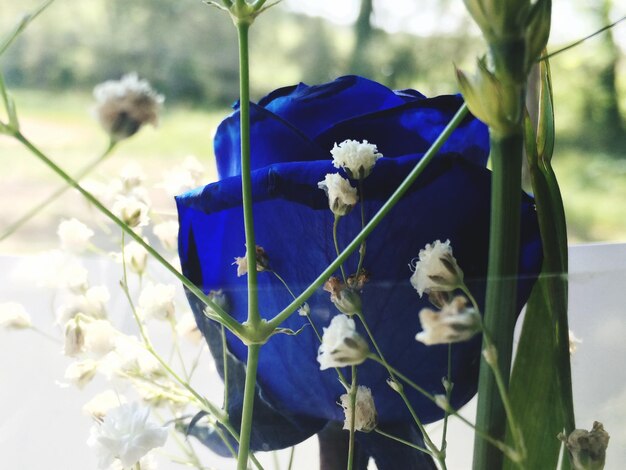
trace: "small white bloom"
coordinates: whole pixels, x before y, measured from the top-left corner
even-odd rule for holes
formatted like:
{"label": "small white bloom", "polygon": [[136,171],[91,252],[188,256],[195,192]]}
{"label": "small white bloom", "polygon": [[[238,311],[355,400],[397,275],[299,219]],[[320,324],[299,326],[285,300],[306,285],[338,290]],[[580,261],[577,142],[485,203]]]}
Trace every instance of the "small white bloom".
{"label": "small white bloom", "polygon": [[169,320],[173,318],[175,309],[174,303],[174,299],[176,292],[174,285],[156,284],[148,283],[143,289],[139,297],[138,302],[143,314],[147,318],[152,318],[160,320]]}
{"label": "small white bloom", "polygon": [[65,326],[64,349],[64,354],[69,357],[75,357],[84,352],[85,340],[85,333],[80,320],[78,317],[74,317],[67,322]]}
{"label": "small white bloom", "polygon": [[240,277],[248,273],[248,266],[247,257],[243,256],[245,257],[235,257],[233,262],[232,265],[236,265],[237,267],[237,276]]}
{"label": "small white bloom", "polygon": [[308,303],[304,303],[298,310],[298,314],[301,316],[307,317],[309,316],[311,311]]}
{"label": "small white bloom", "polygon": [[317,361],[320,363],[320,369],[323,370],[333,367],[341,367],[360,364],[365,361],[369,352],[369,348],[366,342],[361,335],[356,332],[355,321],[345,315],[341,314],[334,317],[331,322],[328,328],[323,328],[323,332],[322,343],[318,351]]}
{"label": "small white bloom", "polygon": [[177,322],[176,329],[177,333],[181,336],[186,338],[193,343],[198,344],[202,341],[202,335],[200,331],[197,326],[194,315],[190,312],[184,313]]}
{"label": "small white bloom", "polygon": [[70,364],[66,370],[64,377],[73,384],[80,389],[84,388],[94,377],[97,371],[98,364],[95,360],[88,359]]}
{"label": "small white bloom", "polygon": [[[269,258],[263,247],[256,245],[256,261],[257,271],[260,272],[265,271],[270,269],[269,262]],[[248,263],[247,256],[242,257],[235,257],[232,265],[237,265],[237,276],[240,277],[248,273]]]}
{"label": "small white bloom", "polygon": [[147,265],[148,253],[143,246],[133,240],[126,245],[124,249],[124,260],[128,268],[133,272],[142,275],[145,271]]}
{"label": "small white bloom", "polygon": [[591,431],[576,429],[567,437],[561,434],[557,437],[564,442],[570,456],[570,460],[573,466],[574,470],[601,470],[605,467],[606,453],[610,436],[605,430],[601,422],[594,422]]}
{"label": "small white bloom", "polygon": [[355,206],[358,201],[358,197],[356,188],[352,187],[347,179],[342,177],[337,173],[326,175],[324,180],[318,183],[318,187],[323,190],[327,194],[331,211],[337,216],[343,216],[349,213],[351,209]]}
{"label": "small white bloom", "polygon": [[57,231],[62,247],[65,250],[77,253],[84,251],[88,246],[90,242],[90,239],[95,233],[83,223],[73,217],[72,219],[62,221],[59,225]]}
{"label": "small white bloom", "polygon": [[368,143],[368,141],[359,142],[355,140],[346,140],[338,145],[336,143],[331,151],[335,168],[343,168],[351,179],[363,179],[370,174],[377,160],[382,157],[382,154],[378,153],[376,145]]}
{"label": "small white bloom", "polygon": [[149,123],[156,126],[158,122],[158,114],[164,100],[163,96],[155,92],[146,80],[139,80],[135,73],[124,75],[120,81],[113,80],[102,83],[96,86],[93,93],[97,103],[94,112],[104,130],[110,135],[113,140],[120,140],[131,136],[137,132],[143,124]]}
{"label": "small white bloom", "polygon": [[423,330],[417,334],[416,340],[428,345],[443,344],[465,341],[469,339],[481,330],[481,319],[479,313],[472,308],[467,308],[467,300],[462,297],[455,297],[451,303],[447,304],[438,312],[425,308],[420,311],[419,316]]}
{"label": "small white bloom", "polygon": [[149,222],[149,215],[148,217],[149,208],[147,204],[138,198],[130,196],[130,197],[118,195],[112,207],[112,212],[120,218],[124,223],[133,228],[147,225]]}
{"label": "small white bloom", "polygon": [[139,164],[135,162],[130,162],[123,167],[121,171],[120,178],[123,187],[123,191],[127,193],[132,191],[143,183],[145,179],[145,174]]}
{"label": "small white bloom", "polygon": [[450,411],[450,405],[448,400],[445,395],[441,394],[437,394],[434,396],[435,400],[435,404],[440,408],[445,411]]}
{"label": "small white bloom", "polygon": [[102,421],[110,410],[114,409],[127,402],[126,397],[119,395],[115,390],[107,390],[96,395],[82,407],[83,413],[94,418],[99,421]]}
{"label": "small white bloom", "polygon": [[96,320],[88,322],[84,326],[84,333],[85,337],[84,346],[84,351],[98,358],[102,358],[109,353],[115,350],[117,338],[123,334],[115,328],[108,320]]}
{"label": "small white bloom", "polygon": [[410,279],[411,284],[417,291],[421,297],[425,293],[429,294],[432,291],[441,291],[446,292],[455,290],[463,284],[463,273],[452,253],[452,248],[449,240],[443,243],[437,239],[433,244],[427,244],[426,247],[419,252],[419,260],[414,267],[414,272]]}
{"label": "small white bloom", "polygon": [[[369,432],[376,428],[377,422],[377,413],[372,395],[370,389],[364,386],[358,386],[356,395],[354,411],[354,431]],[[345,419],[343,429],[350,430],[352,418],[352,410],[350,404],[350,398],[349,394],[344,394],[340,396],[341,405],[344,410]]]}
{"label": "small white bloom", "polygon": [[570,356],[574,355],[578,348],[578,345],[582,343],[583,341],[577,337],[576,336],[572,330],[570,328],[569,333],[569,350]]}
{"label": "small white bloom", "polygon": [[32,327],[32,322],[30,316],[22,305],[16,302],[7,302],[0,304],[0,326],[9,329],[27,329]]}
{"label": "small white bloom", "polygon": [[176,220],[169,220],[171,221],[162,222],[158,224],[154,225],[153,230],[154,235],[158,238],[163,247],[167,250],[174,250],[177,248],[177,244],[179,225]]}
{"label": "small white bloom", "polygon": [[104,286],[94,286],[85,290],[84,294],[74,295],[70,295],[66,301],[57,309],[57,323],[64,326],[70,319],[75,317],[79,312],[86,316],[98,319],[106,317],[106,304],[110,298],[109,290]]}
{"label": "small white bloom", "polygon": [[138,375],[148,378],[162,376],[164,375],[164,371],[161,365],[158,361],[145,347],[145,345],[134,337],[120,334],[115,337],[115,350],[108,354],[106,358],[108,365],[109,375],[113,375],[119,373]]}
{"label": "small white bloom", "polygon": [[88,445],[94,448],[99,460],[99,469],[106,469],[118,459],[123,468],[129,468],[133,466],[152,449],[163,446],[167,438],[167,428],[156,425],[148,422],[149,408],[143,408],[135,403],[131,404],[124,404],[108,412],[102,423],[96,424],[92,427]]}

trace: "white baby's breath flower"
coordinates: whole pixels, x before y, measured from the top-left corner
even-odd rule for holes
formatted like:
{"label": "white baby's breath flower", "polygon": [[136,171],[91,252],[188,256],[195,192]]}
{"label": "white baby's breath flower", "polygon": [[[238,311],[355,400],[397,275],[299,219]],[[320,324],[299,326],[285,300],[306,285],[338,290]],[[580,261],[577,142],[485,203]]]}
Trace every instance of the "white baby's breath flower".
{"label": "white baby's breath flower", "polygon": [[308,303],[304,303],[298,310],[298,314],[301,316],[305,317],[309,316],[311,311],[310,307]]}
{"label": "white baby's breath flower", "polygon": [[104,469],[110,466],[117,459],[121,464],[123,468],[131,468],[152,449],[161,447],[165,444],[167,437],[167,428],[156,425],[148,422],[150,409],[141,407],[135,403],[131,404],[125,404],[109,411],[103,421],[92,427],[88,445],[94,448],[98,458],[99,469]]}
{"label": "white baby's breath flower", "polygon": [[318,187],[326,192],[328,197],[330,210],[337,216],[343,216],[349,213],[351,209],[355,206],[358,201],[358,197],[356,188],[352,187],[347,179],[343,178],[337,173],[326,175],[324,180],[318,183]]}
{"label": "white baby's breath flower", "polygon": [[[140,459],[138,463],[141,470],[157,470],[158,466],[156,458],[154,456],[155,451],[152,451]],[[124,467],[118,459],[109,467],[109,470],[129,470]]]}
{"label": "white baby's breath flower", "polygon": [[567,437],[561,434],[557,437],[564,442],[570,456],[570,462],[572,463],[574,470],[600,470],[604,469],[606,458],[606,451],[610,437],[603,427],[602,423],[595,421],[591,431],[576,429]]}
{"label": "white baby's breath flower", "polygon": [[66,368],[64,378],[80,389],[84,388],[84,386],[91,382],[97,372],[98,364],[97,362],[91,359],[86,359],[71,364]]}
{"label": "white baby's breath flower", "polygon": [[578,348],[578,345],[582,343],[583,341],[575,335],[573,331],[570,329],[568,333],[569,335],[569,350],[570,356],[574,355]]}
{"label": "white baby's breath flower", "polygon": [[447,292],[452,291],[463,285],[463,273],[452,253],[452,248],[449,240],[443,243],[437,239],[433,244],[427,244],[426,247],[419,252],[419,260],[414,266],[414,272],[410,279],[412,285],[421,297],[424,293],[428,294],[432,291],[438,291]]}
{"label": "white baby's breath flower", "polygon": [[26,311],[23,305],[16,302],[6,302],[0,304],[0,327],[17,330],[22,329],[27,329],[32,327],[32,322],[30,316]]}
{"label": "white baby's breath flower", "polygon": [[93,93],[97,103],[94,112],[104,130],[116,141],[132,136],[146,123],[157,125],[158,121],[158,114],[164,100],[163,96],[155,92],[146,80],[139,80],[135,73],[124,75],[121,80],[110,80],[96,86]]}
{"label": "white baby's breath flower", "polygon": [[469,339],[481,330],[481,319],[479,314],[474,308],[467,308],[467,300],[462,297],[456,297],[448,304],[444,305],[441,311],[437,312],[427,308],[422,309],[419,314],[420,321],[423,330],[417,334],[416,340],[428,345],[443,344],[465,341]]}
{"label": "white baby's breath flower", "polygon": [[158,186],[163,188],[168,195],[175,196],[195,188],[203,184],[205,169],[195,156],[190,156],[186,157],[182,164],[172,168],[163,174],[163,179]]}
{"label": "white baby's breath flower", "polygon": [[132,336],[119,334],[114,337],[115,343],[115,349],[111,352],[103,359],[101,368],[106,377],[110,378],[117,375],[138,375],[147,378],[164,376],[164,371],[161,365],[149,351],[145,348],[144,344]]}
{"label": "white baby's breath flower", "polygon": [[335,168],[343,168],[351,179],[364,179],[370,174],[377,160],[382,157],[382,154],[378,153],[376,145],[368,143],[367,139],[362,142],[354,140],[346,140],[338,145],[336,143],[331,151]]}
{"label": "white baby's breath flower", "polygon": [[82,410],[85,415],[90,416],[99,421],[102,421],[110,410],[114,409],[127,402],[126,398],[113,390],[107,390],[96,395],[82,407]]}
{"label": "white baby's breath flower", "polygon": [[85,340],[85,332],[81,324],[82,323],[78,317],[74,317],[67,322],[65,326],[64,345],[64,354],[69,357],[75,357],[84,352]]}
{"label": "white baby's breath flower", "polygon": [[138,187],[144,182],[145,178],[145,174],[139,164],[135,162],[128,162],[122,169],[120,175],[120,180],[122,184],[123,191],[127,193],[132,191]]}
{"label": "white baby's breath flower", "polygon": [[171,220],[154,225],[153,230],[154,235],[158,238],[163,247],[167,250],[174,250],[177,248],[177,244],[179,225],[176,220]]}
{"label": "white baby's breath flower", "polygon": [[84,251],[88,246],[90,242],[90,239],[95,233],[83,223],[73,217],[72,219],[62,221],[59,225],[57,231],[62,247],[65,250],[77,253]]}
{"label": "white baby's breath flower", "polygon": [[178,321],[177,320],[176,330],[179,335],[196,344],[200,343],[202,339],[202,335],[200,331],[197,326],[194,315],[190,312],[186,312],[186,313],[182,315]]}
{"label": "white baby's breath flower", "polygon": [[144,317],[162,320],[169,320],[173,319],[175,309],[174,304],[174,299],[176,291],[174,285],[171,285],[147,283],[143,289],[139,297],[139,306]]}
{"label": "white baby's breath flower", "polygon": [[243,256],[245,257],[235,257],[233,262],[232,265],[236,265],[237,267],[237,276],[240,277],[248,273],[248,266],[247,257]]}
{"label": "white baby's breath flower", "polygon": [[323,328],[323,332],[322,343],[318,351],[317,361],[320,363],[320,369],[323,370],[333,367],[341,367],[360,364],[364,362],[369,352],[369,348],[366,342],[361,335],[356,332],[355,321],[345,315],[341,314],[334,317],[331,322],[328,328]]}
{"label": "white baby's breath flower", "polygon": [[[377,422],[377,413],[371,391],[368,387],[362,386],[357,387],[354,411],[354,431],[369,432],[376,428]],[[350,404],[350,398],[349,394],[344,394],[340,396],[340,403],[344,411],[345,419],[343,429],[349,430],[351,428],[352,414],[352,410]]]}
{"label": "white baby's breath flower", "polygon": [[149,206],[139,199],[134,197],[129,197],[120,195],[116,198],[111,211],[120,218],[124,223],[133,228],[145,226],[149,223],[149,218],[148,214],[149,210]]}
{"label": "white baby's breath flower", "polygon": [[57,311],[57,321],[59,325],[64,325],[72,318],[81,313],[86,316],[98,319],[106,317],[106,304],[110,298],[109,290],[104,286],[94,286],[87,289],[83,294],[75,295],[70,295],[64,303],[60,305]]}
{"label": "white baby's breath flower", "polygon": [[140,275],[144,273],[147,266],[148,254],[144,247],[135,241],[133,240],[126,245],[124,249],[124,260],[127,266],[131,271]]}
{"label": "white baby's breath flower", "polygon": [[[267,254],[263,248],[257,245],[256,248],[256,261],[257,271],[260,272],[265,271],[270,269],[269,262],[269,258]],[[248,273],[248,264],[247,255],[242,257],[235,257],[232,265],[237,265],[237,276],[240,277]]]}
{"label": "white baby's breath flower", "polygon": [[85,338],[83,347],[84,351],[99,359],[105,356],[109,353],[115,350],[118,336],[123,335],[108,320],[94,320],[83,324]]}

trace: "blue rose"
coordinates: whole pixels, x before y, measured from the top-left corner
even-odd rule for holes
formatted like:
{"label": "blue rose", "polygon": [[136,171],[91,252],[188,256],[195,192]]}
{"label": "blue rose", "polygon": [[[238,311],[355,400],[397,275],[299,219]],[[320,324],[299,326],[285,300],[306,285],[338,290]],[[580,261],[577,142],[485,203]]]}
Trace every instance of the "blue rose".
{"label": "blue rose", "polygon": [[[276,90],[251,107],[252,180],[257,244],[265,248],[271,267],[297,294],[310,284],[335,257],[332,233],[333,217],[325,194],[316,185],[328,173],[338,172],[331,163],[330,149],[346,139],[366,140],[376,145],[383,156],[363,183],[365,215],[369,220],[423,155],[463,102],[459,96],[441,96],[429,99],[414,90],[394,91],[361,77],[349,76],[318,86],[297,85]],[[467,282],[481,305],[484,299],[488,246],[490,198],[490,173],[485,167],[488,156],[488,133],[484,125],[470,116],[462,123],[415,184],[368,239],[364,266],[371,275],[361,294],[364,315],[388,362],[432,394],[443,393],[441,380],[447,372],[447,346],[425,346],[414,339],[420,328],[418,312],[429,305],[410,285],[408,264],[428,242],[449,239]],[[180,224],[179,251],[184,274],[205,292],[222,289],[228,299],[230,315],[243,322],[247,312],[246,277],[238,277],[232,260],[245,254],[239,158],[239,114],[238,109],[219,126],[214,144],[220,181],[177,197]],[[275,335],[261,349],[252,441],[254,450],[268,450],[291,446],[319,432],[323,443],[345,419],[337,402],[344,391],[333,369],[321,371],[316,359],[319,341],[310,327],[295,336]],[[368,361],[359,366],[358,381],[372,390],[381,429],[419,444],[423,441],[401,399],[387,384],[388,373],[381,365]],[[375,433],[357,433],[361,468],[372,456],[380,469],[432,468],[428,457]],[[475,394],[480,353],[480,337],[452,346],[452,405],[459,408]],[[541,251],[536,218],[531,199],[525,196],[522,205],[522,250],[520,259],[519,308],[524,304],[540,266]],[[227,409],[234,425],[240,422],[246,348],[236,337],[227,333],[230,396]],[[293,300],[289,292],[272,272],[259,273],[260,315],[270,319]],[[203,316],[201,303],[189,296],[195,316],[222,373],[221,327]],[[313,320],[320,332],[338,312],[322,289],[308,300]],[[412,405],[425,424],[442,418],[442,410],[418,393],[405,386]],[[360,211],[356,209],[340,220],[339,245],[346,246],[361,228]],[[211,430],[196,427],[191,432],[217,451],[226,453]],[[296,331],[308,322],[295,313],[282,325]],[[356,272],[359,254],[354,254],[345,265],[347,274]]]}

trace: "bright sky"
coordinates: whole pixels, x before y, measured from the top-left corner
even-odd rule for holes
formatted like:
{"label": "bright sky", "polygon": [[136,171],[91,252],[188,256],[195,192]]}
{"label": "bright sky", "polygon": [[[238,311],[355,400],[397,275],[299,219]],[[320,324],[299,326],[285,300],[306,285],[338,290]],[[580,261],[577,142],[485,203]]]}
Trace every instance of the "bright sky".
{"label": "bright sky", "polygon": [[[469,17],[462,0],[392,0],[374,0],[375,12],[374,24],[391,32],[406,31],[423,35],[429,35],[436,31],[453,31]],[[595,31],[599,26],[592,23],[584,13],[590,3],[597,3],[596,0],[580,0],[576,2],[569,0],[553,0],[553,19],[551,44],[561,44],[581,38]],[[284,0],[284,4],[290,9],[312,15],[325,17],[338,24],[352,24],[357,16],[360,0]],[[614,28],[614,35],[626,52],[626,21]],[[626,15],[626,2],[616,1],[610,18],[614,21]],[[443,15],[442,4],[448,4]]]}

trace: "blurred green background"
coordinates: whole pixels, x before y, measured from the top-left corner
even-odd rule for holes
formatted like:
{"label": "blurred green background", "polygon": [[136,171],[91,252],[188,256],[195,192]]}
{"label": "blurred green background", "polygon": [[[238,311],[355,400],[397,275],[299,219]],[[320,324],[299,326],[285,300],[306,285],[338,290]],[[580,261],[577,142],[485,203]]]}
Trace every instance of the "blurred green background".
{"label": "blurred green background", "polygon": [[[194,154],[212,171],[212,135],[238,94],[236,37],[228,16],[196,0],[58,0],[22,34],[0,59],[0,68],[17,103],[24,133],[67,169],[75,171],[105,148],[106,139],[89,113],[93,85],[135,71],[167,97],[160,128],[144,130],[121,146],[101,172],[113,176],[127,160],[137,160],[155,179],[189,154]],[[252,88],[254,100],[275,88],[303,81],[310,84],[327,81],[344,74],[359,73],[394,88],[416,88],[429,96],[457,91],[452,64],[472,70],[474,58],[484,52],[484,46],[459,0],[412,2],[408,0],[342,0],[346,14],[330,9],[326,15],[319,5],[333,5],[320,0],[287,0],[262,16],[252,30]],[[626,63],[622,41],[626,23],[552,59],[557,121],[557,145],[554,161],[563,189],[572,242],[626,241]],[[0,135],[0,232],[24,211],[59,186],[54,176],[16,143]],[[54,232],[60,216],[69,216],[78,203],[68,195],[0,245],[0,252],[22,252],[55,245]],[[568,29],[573,37],[584,37],[622,14],[610,0],[570,2],[570,13],[554,17],[555,30]],[[0,36],[11,30],[22,15],[41,3],[35,0],[0,0]],[[554,51],[571,40],[553,33],[549,46]],[[431,28],[405,27],[422,19]],[[401,18],[405,26],[393,27]]]}

